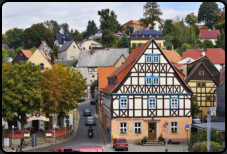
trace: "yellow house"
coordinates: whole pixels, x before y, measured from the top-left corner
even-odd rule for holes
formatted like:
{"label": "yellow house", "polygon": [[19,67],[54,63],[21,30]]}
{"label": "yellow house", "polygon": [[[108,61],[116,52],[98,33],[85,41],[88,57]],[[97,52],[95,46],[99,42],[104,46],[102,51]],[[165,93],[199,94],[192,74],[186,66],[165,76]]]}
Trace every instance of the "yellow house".
{"label": "yellow house", "polygon": [[143,44],[147,42],[151,39],[153,39],[151,38],[155,39],[156,42],[160,48],[163,48],[164,44],[163,36],[165,35],[155,30],[140,30],[142,29],[138,30],[130,35],[131,41],[131,48],[133,43],[137,44],[136,45],[136,48],[140,42],[141,43]]}
{"label": "yellow house", "polygon": [[51,59],[48,55],[46,55],[38,49],[37,49],[28,60],[29,63],[29,61],[33,63],[33,65],[41,65],[41,67],[42,69],[47,68],[52,68]]}

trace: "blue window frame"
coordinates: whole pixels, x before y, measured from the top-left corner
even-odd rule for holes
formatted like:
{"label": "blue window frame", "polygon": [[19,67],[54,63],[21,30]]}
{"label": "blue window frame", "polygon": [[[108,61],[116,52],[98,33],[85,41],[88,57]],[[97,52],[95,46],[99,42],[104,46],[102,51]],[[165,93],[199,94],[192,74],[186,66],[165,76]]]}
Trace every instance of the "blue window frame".
{"label": "blue window frame", "polygon": [[147,54],[149,55],[145,55],[145,59],[146,63],[160,63],[160,55],[154,54]]}
{"label": "blue window frame", "polygon": [[179,107],[179,98],[177,97],[171,97],[170,100],[170,108],[173,109],[178,109]]}
{"label": "blue window frame", "polygon": [[148,85],[160,85],[160,77],[159,76],[151,75],[149,76],[145,76],[145,84]]}
{"label": "blue window frame", "polygon": [[156,109],[157,99],[156,97],[149,97],[148,100],[148,109]]}
{"label": "blue window frame", "polygon": [[120,109],[128,109],[128,98],[126,97],[120,97],[119,100],[119,105]]}

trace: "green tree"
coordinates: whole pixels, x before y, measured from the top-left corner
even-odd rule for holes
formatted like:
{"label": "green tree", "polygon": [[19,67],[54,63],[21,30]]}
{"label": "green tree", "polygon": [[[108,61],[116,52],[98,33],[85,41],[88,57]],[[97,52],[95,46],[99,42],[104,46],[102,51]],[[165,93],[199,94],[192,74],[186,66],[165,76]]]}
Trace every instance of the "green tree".
{"label": "green tree", "polygon": [[52,20],[48,21],[48,20],[43,23],[47,28],[48,28],[52,30],[54,34],[60,34],[61,26],[62,25],[59,25],[57,21]]}
{"label": "green tree", "polygon": [[7,52],[4,47],[3,49],[2,47],[2,60],[5,58],[9,57]]}
{"label": "green tree", "polygon": [[199,115],[197,114],[201,112],[200,106],[198,104],[197,100],[194,100],[193,98],[192,103],[192,118],[195,118],[196,115]]}
{"label": "green tree", "polygon": [[89,19],[88,24],[86,30],[87,34],[86,32],[86,38],[88,38],[91,34],[91,21]]}
{"label": "green tree", "polygon": [[199,30],[204,29],[205,30],[209,28],[207,26],[203,26],[199,28],[201,29]]}
{"label": "green tree", "polygon": [[66,23],[62,23],[61,25],[61,29],[63,34],[69,34],[69,25]]}
{"label": "green tree", "polygon": [[10,44],[8,42],[7,35],[3,34],[2,35],[2,44],[8,44],[6,45]]}
{"label": "green tree", "polygon": [[11,63],[3,63],[2,66],[2,115],[4,120],[15,120],[14,117],[15,112],[16,114],[16,120],[18,120],[21,124],[21,130],[25,129],[24,128],[24,124],[26,123],[26,114],[33,114],[40,111],[40,103],[42,103],[42,89],[43,77],[41,73],[40,66],[38,65],[33,66],[31,62],[20,62],[20,64],[16,64],[12,65]]}
{"label": "green tree", "polygon": [[122,48],[129,48],[129,43],[125,32],[123,32],[122,41],[121,39],[121,44]]}
{"label": "green tree", "polygon": [[81,35],[77,29],[75,29],[74,33],[72,35],[75,42],[78,42],[83,40],[83,37],[82,39]]}
{"label": "green tree", "polygon": [[129,30],[131,35],[132,34],[134,30],[134,28],[127,25],[126,29],[125,27],[124,29],[125,33],[129,36]]}
{"label": "green tree", "polygon": [[55,44],[54,43],[53,51],[56,58],[58,58],[58,52],[60,47]]}
{"label": "green tree", "polygon": [[117,15],[113,12],[115,11],[111,11],[108,9],[103,9],[100,11],[98,11],[98,15],[100,15],[100,29],[102,29],[102,44],[107,46],[109,48],[111,42],[114,41],[115,36],[114,35],[114,34],[112,33],[117,32],[118,21],[117,20]]}
{"label": "green tree", "polygon": [[194,24],[198,22],[198,18],[195,14],[194,16],[194,12],[193,12],[189,14],[185,17],[185,21],[188,25],[189,23],[189,27],[191,24]]}
{"label": "green tree", "polygon": [[30,50],[34,53],[37,49],[34,45]]}
{"label": "green tree", "polygon": [[26,49],[31,48],[34,46],[37,47],[42,43],[42,40],[45,40],[48,45],[50,45],[51,48],[53,48],[54,36],[54,34],[52,30],[48,28],[45,27],[44,24],[40,23],[36,24],[34,24],[29,28],[25,29],[21,35],[22,44]]}
{"label": "green tree", "polygon": [[170,34],[171,30],[171,27],[173,23],[173,20],[171,19],[166,19],[164,25],[163,32],[162,33],[166,35],[166,34]]}
{"label": "green tree", "polygon": [[98,29],[94,21],[92,19],[91,24],[91,35],[94,35]]}
{"label": "green tree", "polygon": [[221,33],[220,37],[218,33],[216,44],[217,48],[222,48],[225,52],[225,33],[223,29],[222,28]]}
{"label": "green tree", "polygon": [[95,98],[95,87],[98,87],[98,81],[96,80],[92,82],[91,91],[92,98]]}
{"label": "green tree", "polygon": [[195,24],[191,24],[191,25],[194,29],[196,36],[198,37],[200,32],[199,27]]}
{"label": "green tree", "polygon": [[181,47],[183,50],[186,50],[191,48],[190,44],[184,43],[183,43]]}
{"label": "green tree", "polygon": [[211,41],[207,39],[208,40],[204,40],[203,42],[203,45],[201,46],[209,48],[213,48],[214,46],[212,42],[213,41]]}
{"label": "green tree", "polygon": [[13,58],[14,59],[16,55],[15,54],[15,53],[13,49],[9,49],[7,52],[8,56]]}
{"label": "green tree", "polygon": [[21,49],[24,49],[24,47],[18,47],[15,51],[16,55]]}
{"label": "green tree", "polygon": [[21,41],[22,43],[21,36],[19,36],[23,33],[23,29],[14,28],[12,29],[8,29],[10,30],[6,31],[5,35],[7,35],[8,44],[6,44],[10,47],[8,48],[14,48],[12,47],[16,48],[20,46],[21,46]]}
{"label": "green tree", "polygon": [[189,29],[187,43],[190,44],[191,47],[193,48],[197,47],[197,40],[195,32],[193,27],[191,25]]}
{"label": "green tree", "polygon": [[198,13],[198,22],[201,23],[199,22],[204,22],[207,27],[211,29],[212,29],[213,25],[217,22],[217,14],[221,11],[218,7],[217,3],[215,2],[203,2],[200,6]]}
{"label": "green tree", "polygon": [[[143,14],[144,18],[142,19],[149,19],[146,21],[149,21],[149,24],[152,26],[148,28],[150,29],[154,29],[155,23],[155,21],[159,22],[161,25],[162,23],[161,21],[163,20],[159,17],[164,13],[162,13],[160,8],[158,7],[160,7],[157,2],[146,2],[146,3],[143,7],[143,8],[145,12]],[[141,20],[141,22],[144,22],[144,20]],[[145,25],[147,25],[146,23]]]}
{"label": "green tree", "polygon": [[82,40],[86,38],[87,34],[86,30],[85,32],[84,30],[81,34],[82,38]]}

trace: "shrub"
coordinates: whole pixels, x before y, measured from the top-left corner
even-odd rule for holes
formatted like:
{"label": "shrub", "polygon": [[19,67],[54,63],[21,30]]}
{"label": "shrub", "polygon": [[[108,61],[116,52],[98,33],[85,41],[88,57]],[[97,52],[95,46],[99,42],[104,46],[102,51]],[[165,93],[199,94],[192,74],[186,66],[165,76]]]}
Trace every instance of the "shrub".
{"label": "shrub", "polygon": [[12,132],[12,129],[6,129],[6,133],[8,133]]}
{"label": "shrub", "polygon": [[168,144],[172,143],[172,140],[170,138],[168,141]]}
{"label": "shrub", "polygon": [[141,139],[141,143],[144,143],[146,141],[143,139]]}
{"label": "shrub", "polygon": [[172,50],[172,45],[170,44],[167,45],[167,50]]}
{"label": "shrub", "polygon": [[21,130],[17,130],[16,129],[15,134],[21,134],[23,132]]}
{"label": "shrub", "polygon": [[146,136],[144,136],[143,139],[146,143],[148,141],[148,137]]}
{"label": "shrub", "polygon": [[52,133],[54,131],[51,129],[49,129],[45,132]]}
{"label": "shrub", "polygon": [[25,133],[29,133],[31,131],[27,130],[24,130]]}
{"label": "shrub", "polygon": [[85,50],[85,47],[83,47],[83,50]]}
{"label": "shrub", "polygon": [[[192,149],[193,147],[193,152],[207,152],[207,142],[197,142],[193,145]],[[223,145],[222,147],[219,143],[211,141],[210,144],[210,151],[213,152],[220,152],[224,150]]]}
{"label": "shrub", "polygon": [[164,141],[164,139],[162,133],[161,134],[158,138],[159,141]]}
{"label": "shrub", "polygon": [[63,131],[65,129],[63,128],[58,128],[58,131]]}
{"label": "shrub", "polygon": [[137,139],[137,143],[141,143],[141,139]]}

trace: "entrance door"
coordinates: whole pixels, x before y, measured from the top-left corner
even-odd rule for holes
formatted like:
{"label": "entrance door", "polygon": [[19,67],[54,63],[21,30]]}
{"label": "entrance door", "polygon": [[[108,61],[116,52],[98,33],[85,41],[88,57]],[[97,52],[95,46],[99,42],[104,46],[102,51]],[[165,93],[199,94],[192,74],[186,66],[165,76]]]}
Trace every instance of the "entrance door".
{"label": "entrance door", "polygon": [[39,121],[37,120],[33,120],[32,123],[32,128],[34,132],[34,133],[38,131],[39,125]]}
{"label": "entrance door", "polygon": [[148,123],[148,139],[151,140],[155,140],[156,138],[156,123]]}

